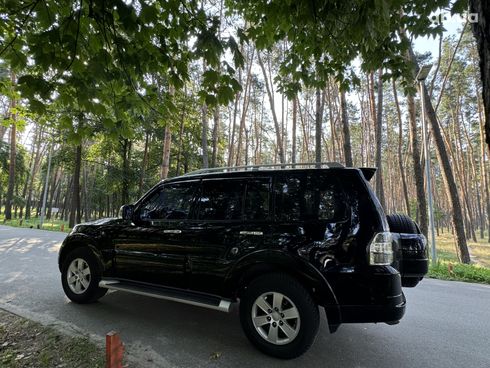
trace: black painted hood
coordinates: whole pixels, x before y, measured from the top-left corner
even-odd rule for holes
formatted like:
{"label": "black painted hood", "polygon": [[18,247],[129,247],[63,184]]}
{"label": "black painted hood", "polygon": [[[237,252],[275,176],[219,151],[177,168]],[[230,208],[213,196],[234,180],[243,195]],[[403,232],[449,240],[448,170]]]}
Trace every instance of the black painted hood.
{"label": "black painted hood", "polygon": [[100,229],[110,227],[124,223],[124,220],[121,218],[105,218],[97,220],[83,223],[82,223],[75,226],[72,231],[71,234],[76,233],[84,233],[84,232],[96,229]]}

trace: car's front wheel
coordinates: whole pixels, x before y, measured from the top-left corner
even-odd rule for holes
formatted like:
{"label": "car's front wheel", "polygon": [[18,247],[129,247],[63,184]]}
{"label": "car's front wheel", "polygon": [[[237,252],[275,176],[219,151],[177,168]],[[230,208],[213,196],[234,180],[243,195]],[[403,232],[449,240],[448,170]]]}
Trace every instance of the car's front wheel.
{"label": "car's front wheel", "polygon": [[241,323],[245,333],[251,342],[260,350],[265,353],[279,358],[288,359],[296,358],[306,352],[313,343],[319,327],[319,317],[318,308],[308,291],[295,279],[284,274],[267,274],[256,279],[247,287],[240,300],[240,315]]}
{"label": "car's front wheel", "polygon": [[68,298],[74,302],[83,304],[94,302],[107,293],[107,289],[97,287],[101,277],[100,266],[95,256],[91,250],[87,248],[76,248],[66,256],[61,269],[61,276],[63,289]]}

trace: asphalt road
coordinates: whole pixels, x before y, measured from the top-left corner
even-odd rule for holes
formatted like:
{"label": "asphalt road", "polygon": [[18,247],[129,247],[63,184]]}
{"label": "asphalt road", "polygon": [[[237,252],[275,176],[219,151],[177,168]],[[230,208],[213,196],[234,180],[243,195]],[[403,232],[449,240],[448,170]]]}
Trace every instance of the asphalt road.
{"label": "asphalt road", "polygon": [[129,353],[131,366],[152,367],[306,367],[418,367],[490,367],[490,286],[426,279],[414,289],[405,289],[408,307],[405,317],[398,325],[372,324],[342,325],[335,334],[329,334],[324,317],[314,346],[304,356],[292,361],[282,361],[263,355],[252,347],[241,331],[236,309],[229,314],[171,302],[118,292],[109,293],[97,303],[90,305],[79,305],[69,302],[62,291],[57,263],[57,252],[65,234],[54,232],[0,226],[0,307],[46,324],[50,324],[73,334],[87,333],[100,342],[111,329],[119,331]]}

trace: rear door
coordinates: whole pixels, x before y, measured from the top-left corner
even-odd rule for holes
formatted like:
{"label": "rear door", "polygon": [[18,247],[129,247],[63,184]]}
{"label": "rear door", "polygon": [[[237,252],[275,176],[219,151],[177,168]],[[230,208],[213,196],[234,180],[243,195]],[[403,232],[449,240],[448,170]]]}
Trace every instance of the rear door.
{"label": "rear door", "polygon": [[260,179],[235,178],[231,179],[207,179],[203,180],[200,194],[197,200],[198,216],[191,231],[195,240],[189,248],[190,286],[193,290],[202,291],[221,295],[225,277],[235,261],[244,255],[261,247],[268,232],[267,221],[270,216],[270,199],[269,195],[270,179],[266,178]]}

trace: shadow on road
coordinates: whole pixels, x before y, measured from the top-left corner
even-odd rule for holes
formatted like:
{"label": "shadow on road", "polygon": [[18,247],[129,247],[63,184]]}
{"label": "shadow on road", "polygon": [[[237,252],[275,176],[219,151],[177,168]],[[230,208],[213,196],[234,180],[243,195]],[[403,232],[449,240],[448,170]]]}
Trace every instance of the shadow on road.
{"label": "shadow on road", "polygon": [[397,341],[384,333],[385,329],[398,329],[398,327],[367,325],[345,325],[335,334],[329,334],[326,322],[324,318],[316,342],[307,354],[293,361],[281,361],[264,355],[251,346],[241,330],[237,306],[231,313],[227,314],[186,305],[118,292],[114,292],[107,295],[98,302],[90,305],[79,305],[70,302],[65,306],[73,315],[83,316],[83,321],[71,321],[84,329],[98,328],[100,334],[114,328],[120,332],[123,340],[149,347],[160,354],[170,363],[179,366],[219,366],[256,367],[262,365],[269,367],[337,367],[355,367],[374,366],[375,361],[381,367],[390,362],[400,367],[400,359],[405,359],[406,355],[401,347],[397,348]]}

